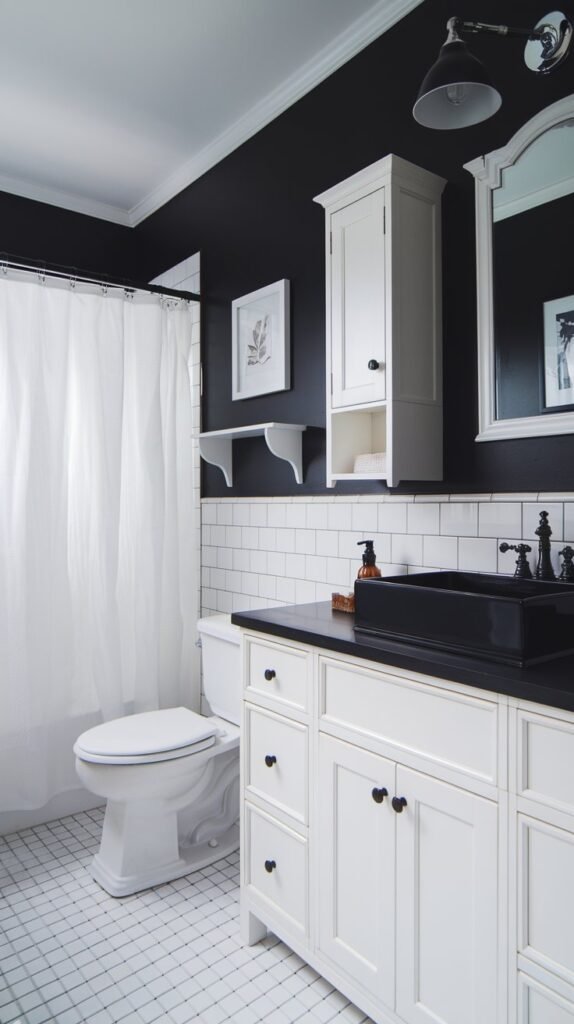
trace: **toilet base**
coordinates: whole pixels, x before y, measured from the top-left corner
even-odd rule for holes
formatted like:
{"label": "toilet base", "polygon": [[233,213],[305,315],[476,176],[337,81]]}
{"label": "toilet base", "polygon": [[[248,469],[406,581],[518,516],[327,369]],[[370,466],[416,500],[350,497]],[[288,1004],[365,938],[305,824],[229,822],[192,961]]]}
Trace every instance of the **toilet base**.
{"label": "toilet base", "polygon": [[182,856],[170,863],[131,875],[121,875],[113,873],[98,853],[94,856],[91,867],[92,878],[113,897],[121,897],[131,895],[142,890],[169,882],[205,867],[227,856],[239,848],[239,826],[235,822],[225,833],[207,842],[182,849]]}

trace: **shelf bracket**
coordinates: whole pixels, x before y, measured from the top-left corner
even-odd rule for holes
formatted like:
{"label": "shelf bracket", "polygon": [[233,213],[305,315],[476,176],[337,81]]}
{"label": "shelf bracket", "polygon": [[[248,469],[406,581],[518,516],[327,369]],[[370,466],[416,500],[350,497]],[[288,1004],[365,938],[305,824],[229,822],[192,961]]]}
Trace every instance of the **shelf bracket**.
{"label": "shelf bracket", "polygon": [[233,486],[233,468],[232,441],[236,439],[258,436],[263,436],[269,450],[275,456],[288,462],[292,467],[297,485],[303,483],[302,458],[302,432],[307,428],[303,425],[276,423],[268,423],[217,431],[207,432],[199,434],[199,449],[201,457],[207,462],[219,467],[223,473],[227,486]]}
{"label": "shelf bracket", "polygon": [[302,431],[290,430],[284,430],[277,426],[270,425],[265,428],[264,437],[270,452],[277,457],[287,461],[292,467],[297,485],[302,483]]}
{"label": "shelf bracket", "polygon": [[233,483],[232,452],[232,441],[230,437],[209,437],[200,435],[199,440],[199,449],[201,457],[207,462],[220,468],[224,476],[227,487],[232,487]]}

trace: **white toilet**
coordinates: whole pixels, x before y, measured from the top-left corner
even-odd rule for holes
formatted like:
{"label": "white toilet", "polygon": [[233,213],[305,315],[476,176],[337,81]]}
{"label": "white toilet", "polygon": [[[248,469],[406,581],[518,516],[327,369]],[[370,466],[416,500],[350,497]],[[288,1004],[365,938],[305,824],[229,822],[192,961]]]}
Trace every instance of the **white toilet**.
{"label": "white toilet", "polygon": [[240,632],[227,615],[218,615],[198,620],[202,651],[203,688],[213,714],[205,717],[183,707],[146,712],[109,721],[81,734],[74,746],[77,774],[87,790],[107,800],[100,848],[92,863],[92,876],[111,896],[124,896],[182,876],[228,854],[239,846],[238,818],[239,804]]}

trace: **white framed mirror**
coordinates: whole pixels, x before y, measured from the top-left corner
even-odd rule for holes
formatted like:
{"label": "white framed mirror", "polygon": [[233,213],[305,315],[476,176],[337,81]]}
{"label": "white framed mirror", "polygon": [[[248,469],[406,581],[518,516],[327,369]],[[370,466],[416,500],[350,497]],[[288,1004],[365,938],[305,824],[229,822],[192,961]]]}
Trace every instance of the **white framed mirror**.
{"label": "white framed mirror", "polygon": [[477,268],[479,427],[477,442],[574,433],[574,266],[570,233],[574,220],[574,94],[547,107],[522,126],[506,146],[464,165],[475,178]]}

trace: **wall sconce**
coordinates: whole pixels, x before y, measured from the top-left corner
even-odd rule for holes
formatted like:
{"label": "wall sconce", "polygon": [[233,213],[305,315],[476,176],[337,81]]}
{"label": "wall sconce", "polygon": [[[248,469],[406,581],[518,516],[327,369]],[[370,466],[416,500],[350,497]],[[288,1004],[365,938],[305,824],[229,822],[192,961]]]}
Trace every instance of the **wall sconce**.
{"label": "wall sconce", "polygon": [[464,21],[454,16],[447,22],[448,36],[439,53],[438,59],[428,72],[420,88],[413,110],[414,119],[424,126],[436,129],[455,129],[478,123],[489,118],[499,109],[502,99],[481,62],[470,53],[460,33],[490,32],[502,36],[527,37],[524,57],[525,63],[531,70],[541,73],[549,73],[567,57],[572,37],[572,23],[563,13],[557,11],[546,15],[532,30]]}

